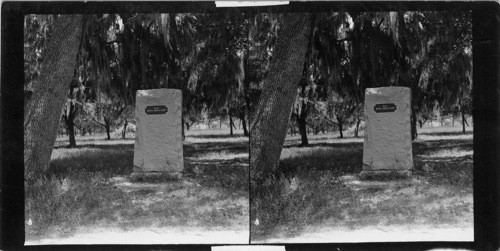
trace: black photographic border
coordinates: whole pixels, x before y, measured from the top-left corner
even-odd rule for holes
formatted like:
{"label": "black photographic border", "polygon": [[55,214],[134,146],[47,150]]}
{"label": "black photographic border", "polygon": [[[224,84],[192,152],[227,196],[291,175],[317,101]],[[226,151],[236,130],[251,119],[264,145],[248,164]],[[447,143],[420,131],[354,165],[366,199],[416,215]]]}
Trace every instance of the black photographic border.
{"label": "black photographic border", "polygon": [[287,250],[426,250],[434,248],[462,248],[478,250],[495,250],[499,248],[500,202],[500,128],[500,102],[499,67],[500,47],[499,38],[500,6],[498,2],[337,2],[292,2],[288,5],[267,7],[231,8],[216,8],[214,2],[58,2],[3,2],[1,17],[1,53],[0,138],[0,216],[1,222],[0,249],[8,250],[19,249],[46,250],[50,249],[73,250],[97,249],[102,250],[116,249],[127,250],[157,249],[166,250],[210,250],[212,245],[99,245],[85,246],[69,245],[24,247],[24,209],[23,126],[23,83],[24,79],[23,48],[23,15],[28,14],[54,14],[135,13],[198,12],[210,13],[215,12],[320,12],[346,10],[366,11],[415,10],[471,10],[473,23],[473,74],[474,160],[474,242],[410,242],[305,244],[285,244]]}

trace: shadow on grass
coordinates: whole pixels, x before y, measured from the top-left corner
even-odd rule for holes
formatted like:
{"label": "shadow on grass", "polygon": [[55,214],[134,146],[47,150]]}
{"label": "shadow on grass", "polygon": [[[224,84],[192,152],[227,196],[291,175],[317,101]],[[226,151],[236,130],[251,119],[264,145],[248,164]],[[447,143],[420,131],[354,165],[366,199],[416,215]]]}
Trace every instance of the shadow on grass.
{"label": "shadow on grass", "polygon": [[[472,203],[466,202],[462,203],[462,197],[472,194],[472,172],[473,168],[470,153],[473,149],[472,139],[445,139],[439,140],[413,142],[415,178],[426,182],[418,186],[403,180],[389,181],[398,184],[394,191],[383,188],[369,188],[362,191],[355,191],[344,185],[340,178],[347,175],[357,177],[362,169],[363,142],[353,142],[313,143],[308,147],[298,147],[289,145],[283,148],[279,165],[276,171],[269,174],[269,181],[256,180],[259,184],[252,183],[251,191],[252,201],[251,208],[252,222],[259,218],[260,225],[256,226],[252,225],[251,234],[254,240],[269,238],[279,233],[298,234],[307,226],[313,226],[327,221],[351,229],[361,227],[374,226],[378,224],[391,225],[402,225],[423,222],[427,224],[455,223],[460,222],[460,215],[464,215],[467,219],[471,218]],[[435,186],[442,187],[446,191],[442,194],[433,194]],[[442,204],[444,199],[450,199],[453,205],[449,207]],[[365,202],[365,200],[380,197],[385,199],[372,202]],[[413,191],[408,195],[406,190]]]}
{"label": "shadow on grass", "polygon": [[473,131],[466,131],[464,134],[462,131],[444,132],[425,132],[426,131],[418,133],[422,135],[437,136],[451,136],[468,135],[472,135],[473,133]]}
{"label": "shadow on grass", "polygon": [[[244,142],[189,143],[184,145],[185,163],[184,174],[186,178],[178,182],[166,182],[162,184],[130,184],[134,186],[152,186],[152,188],[140,190],[135,194],[117,187],[111,180],[118,178],[129,184],[127,176],[132,173],[133,165],[134,145],[121,143],[113,144],[105,144],[84,143],[79,141],[78,148],[55,147],[49,168],[39,179],[26,183],[26,219],[31,221],[33,225],[26,225],[27,236],[37,236],[45,234],[51,226],[71,234],[76,228],[87,225],[92,226],[97,222],[110,222],[118,224],[125,229],[138,225],[143,226],[164,225],[184,226],[187,221],[200,226],[215,227],[228,226],[236,218],[248,212],[248,208],[242,208],[241,203],[235,206],[233,197],[239,201],[248,196],[248,144]],[[166,197],[158,201],[151,201],[146,205],[138,206],[138,202],[168,191],[176,196]],[[158,191],[158,186],[168,186],[169,190]],[[233,203],[222,208],[216,203],[229,203]]]}
{"label": "shadow on grass", "polygon": [[413,145],[413,155],[427,154],[438,151],[450,150],[473,151],[473,141],[465,139],[445,139],[443,140],[431,140],[427,141],[413,142],[412,147]]}
{"label": "shadow on grass", "polygon": [[[100,136],[95,136],[93,135],[89,137],[78,137],[76,140],[77,146],[79,143],[86,142],[97,142],[112,143],[118,141],[129,141],[134,142],[135,138],[128,137],[124,139],[120,138],[116,138],[112,137],[112,138],[108,140],[106,135]],[[69,138],[66,137],[61,139],[56,140],[56,144],[69,144]]]}
{"label": "shadow on grass", "polygon": [[[243,189],[247,192],[248,182],[248,145],[245,143],[225,143],[215,142],[213,143],[190,143],[184,145],[185,166],[184,173],[190,177],[194,177],[213,187],[219,185],[225,188],[230,188]],[[57,147],[55,155],[58,157],[51,161],[50,166],[46,173],[48,177],[53,175],[58,178],[63,178],[72,173],[79,172],[100,173],[107,177],[119,175],[130,175],[133,170],[133,152],[134,146],[129,144],[102,145],[88,144],[84,144],[74,148]]]}
{"label": "shadow on grass", "polygon": [[330,147],[349,148],[362,148],[363,146],[363,142],[355,142],[335,143],[324,143],[318,142],[320,143],[310,143],[309,146],[305,147],[306,146],[300,146],[300,144],[294,145],[287,145],[283,147],[284,149],[289,148],[304,148],[323,147]]}
{"label": "shadow on grass", "polygon": [[132,149],[133,151],[134,145],[132,144],[108,144],[110,145],[102,144],[97,144],[89,143],[83,144],[79,143],[76,147],[68,148],[68,146],[66,145],[62,145],[54,146],[54,149],[80,149],[87,148],[106,149]]}
{"label": "shadow on grass", "polygon": [[225,139],[243,137],[247,137],[242,134],[235,134],[231,135],[227,134],[209,134],[203,135],[205,134],[200,134],[198,135],[188,135],[188,137],[196,138],[201,139]]}
{"label": "shadow on grass", "polygon": [[236,142],[232,143],[220,142],[211,142],[207,143],[188,143],[184,145],[184,157],[195,157],[201,154],[215,151],[220,152],[222,151],[229,154],[236,153],[248,153],[249,149],[247,142]]}

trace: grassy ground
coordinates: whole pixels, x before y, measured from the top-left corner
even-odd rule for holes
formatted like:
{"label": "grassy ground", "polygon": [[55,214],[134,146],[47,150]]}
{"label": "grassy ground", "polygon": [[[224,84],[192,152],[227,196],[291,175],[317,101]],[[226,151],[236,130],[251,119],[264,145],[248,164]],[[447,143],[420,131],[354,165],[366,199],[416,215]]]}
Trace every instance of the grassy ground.
{"label": "grassy ground", "polygon": [[[189,131],[184,145],[185,167],[183,180],[158,183],[133,183],[128,179],[132,169],[134,139],[120,139],[104,140],[105,135],[95,135],[77,138],[78,148],[70,149],[64,147],[68,144],[66,138],[58,138],[53,154],[49,170],[35,182],[26,185],[26,240],[35,241],[50,238],[69,238],[85,229],[112,229],[126,232],[144,228],[156,230],[160,232],[164,229],[179,229],[189,236],[189,232],[232,231],[242,232],[245,242],[248,238],[248,138],[242,136],[238,130],[233,137],[226,136],[226,131]],[[191,240],[196,243],[196,236],[192,236]]]}
{"label": "grassy ground", "polygon": [[[299,136],[288,137],[285,144],[275,182],[259,191],[264,196],[254,199],[251,206],[252,224],[251,228],[252,242],[264,242],[271,239],[276,242],[293,242],[294,238],[301,238],[299,242],[308,242],[302,237],[306,235],[311,236],[310,240],[314,240],[314,233],[335,229],[336,233],[345,233],[371,229],[376,229],[386,232],[398,229],[401,238],[406,232],[442,228],[472,229],[473,222],[472,177],[473,164],[472,159],[473,150],[472,127],[466,134],[462,134],[459,127],[449,128],[425,128],[419,130],[420,138],[413,145],[415,170],[412,178],[380,181],[360,181],[358,175],[362,168],[362,157],[363,139],[350,138],[338,139],[338,135],[311,135],[310,140],[311,147],[298,147],[300,140]],[[358,242],[363,240],[358,233]],[[330,234],[330,238],[336,238],[335,234]]]}

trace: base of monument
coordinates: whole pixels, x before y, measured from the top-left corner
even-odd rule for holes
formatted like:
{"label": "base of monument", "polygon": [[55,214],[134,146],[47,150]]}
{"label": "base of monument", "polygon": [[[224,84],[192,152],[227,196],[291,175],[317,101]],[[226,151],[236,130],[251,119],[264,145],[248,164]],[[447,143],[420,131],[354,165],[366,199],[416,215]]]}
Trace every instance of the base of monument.
{"label": "base of monument", "polygon": [[388,179],[409,178],[410,178],[412,174],[412,170],[362,170],[364,171],[360,172],[359,177],[362,180],[369,180]]}
{"label": "base of monument", "polygon": [[130,176],[130,180],[134,182],[138,182],[145,181],[145,182],[150,181],[159,181],[174,180],[178,180],[182,179],[182,173],[178,172],[173,173],[161,172],[133,172]]}

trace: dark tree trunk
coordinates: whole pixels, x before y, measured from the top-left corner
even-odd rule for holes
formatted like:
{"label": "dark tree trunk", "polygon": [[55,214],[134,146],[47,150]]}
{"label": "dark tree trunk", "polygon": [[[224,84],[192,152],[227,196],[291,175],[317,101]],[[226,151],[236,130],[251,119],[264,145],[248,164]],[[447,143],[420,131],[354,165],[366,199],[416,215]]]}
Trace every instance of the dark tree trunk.
{"label": "dark tree trunk", "polygon": [[339,138],[343,138],[343,121],[342,117],[341,117],[337,115],[337,120],[339,131]]}
{"label": "dark tree trunk", "polygon": [[303,116],[296,116],[297,119],[296,119],[301,137],[301,145],[299,146],[309,146],[308,142],[307,133],[307,125],[306,120],[301,117]]}
{"label": "dark tree trunk", "polygon": [[233,129],[234,125],[233,120],[231,114],[229,114],[229,122],[230,132],[230,136],[233,136]]}
{"label": "dark tree trunk", "polygon": [[274,54],[269,69],[269,74],[263,83],[262,92],[251,119],[250,134],[250,159],[251,189],[251,196],[258,199],[257,195],[252,195],[256,191],[255,189],[265,184],[265,181],[270,179],[270,173],[274,172],[278,167],[280,157],[283,144],[286,136],[295,95],[296,93],[296,84],[300,79],[303,65],[307,48],[308,38],[310,31],[310,15],[301,13],[299,14],[288,14],[283,14],[283,22],[278,33]]}
{"label": "dark tree trunk", "polygon": [[74,127],[74,121],[72,119],[68,119],[66,123],[67,128],[69,133],[69,143],[68,148],[72,148],[76,147],[75,132]]}
{"label": "dark tree trunk", "polygon": [[44,63],[37,83],[34,87],[33,93],[30,99],[26,103],[24,117],[24,156],[25,180],[30,180],[40,177],[40,173],[46,170],[49,166],[50,159],[54,143],[56,139],[63,106],[66,100],[67,96],[68,85],[71,81],[75,67],[77,54],[82,27],[82,15],[62,15],[54,20],[53,32],[47,43],[44,53]]}
{"label": "dark tree trunk", "polygon": [[126,119],[125,118],[124,125],[122,133],[122,139],[126,139],[126,131],[128,124],[128,120]]}
{"label": "dark tree trunk", "polygon": [[244,111],[240,113],[240,120],[243,128],[244,136],[249,136],[249,133],[247,128],[245,116],[245,112]]}
{"label": "dark tree trunk", "polygon": [[[73,102],[71,104],[64,109],[63,119],[64,119],[67,131],[68,132],[69,142],[68,148],[75,148],[76,146],[75,133],[75,125],[74,121],[76,113],[77,108]],[[70,90],[69,98],[73,100],[73,92],[74,91]]]}
{"label": "dark tree trunk", "polygon": [[422,128],[424,123],[427,121],[424,120],[418,120],[419,126],[419,128]]}
{"label": "dark tree trunk", "polygon": [[[307,103],[302,100],[300,105],[301,105],[300,113],[296,114],[298,127],[299,127],[299,131],[301,135],[301,145],[299,146],[303,146],[305,147],[309,146],[308,141],[306,130],[307,130],[307,123],[308,107]],[[301,86],[301,95],[303,99],[305,96],[305,86]]]}
{"label": "dark tree trunk", "polygon": [[[182,138],[182,141],[185,141],[185,135],[184,120],[184,116],[182,113],[181,117],[182,131],[182,136],[181,134]],[[209,128],[210,130],[210,125]]]}
{"label": "dark tree trunk", "polygon": [[417,129],[416,123],[417,124],[416,112],[412,109],[411,118],[411,136],[412,140],[416,140],[418,136]]}
{"label": "dark tree trunk", "polygon": [[105,124],[104,126],[106,130],[107,138],[107,140],[111,140],[110,133],[111,122],[110,119],[106,119],[108,118],[104,119]]}
{"label": "dark tree trunk", "polygon": [[466,127],[465,126],[467,122],[465,116],[464,112],[463,111],[461,112],[462,118],[462,125],[463,133],[467,132],[466,131]]}
{"label": "dark tree trunk", "polygon": [[81,136],[85,136],[87,132],[87,128],[83,127],[81,130]]}
{"label": "dark tree trunk", "polygon": [[190,126],[190,124],[186,122],[185,124],[186,128],[186,131],[189,131],[190,129],[191,124]]}
{"label": "dark tree trunk", "polygon": [[358,138],[359,136],[359,126],[361,121],[359,117],[357,119],[355,131],[355,137]]}

